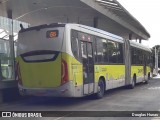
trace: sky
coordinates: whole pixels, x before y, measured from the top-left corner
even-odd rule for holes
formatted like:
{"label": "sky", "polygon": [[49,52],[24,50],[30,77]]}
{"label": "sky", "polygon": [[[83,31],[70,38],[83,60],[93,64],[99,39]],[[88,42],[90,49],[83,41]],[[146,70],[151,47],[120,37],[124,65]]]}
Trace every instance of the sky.
{"label": "sky", "polygon": [[144,41],[143,39],[142,44],[143,44],[150,47],[151,48],[156,45],[160,45],[160,0],[117,0],[126,10],[140,22],[149,33],[151,36],[148,41]]}

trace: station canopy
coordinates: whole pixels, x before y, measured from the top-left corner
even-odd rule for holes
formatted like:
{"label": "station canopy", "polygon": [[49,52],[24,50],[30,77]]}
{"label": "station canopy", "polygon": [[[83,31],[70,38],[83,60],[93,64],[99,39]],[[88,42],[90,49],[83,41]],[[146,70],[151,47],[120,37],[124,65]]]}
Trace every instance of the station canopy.
{"label": "station canopy", "polygon": [[0,16],[7,17],[8,17],[8,11],[12,11],[12,19],[30,24],[30,26],[33,26],[43,24],[58,23],[56,22],[67,23],[77,23],[86,25],[96,27],[120,36],[126,39],[139,39],[146,40],[151,37],[150,36],[149,34],[139,21],[132,16],[117,0],[0,0]]}

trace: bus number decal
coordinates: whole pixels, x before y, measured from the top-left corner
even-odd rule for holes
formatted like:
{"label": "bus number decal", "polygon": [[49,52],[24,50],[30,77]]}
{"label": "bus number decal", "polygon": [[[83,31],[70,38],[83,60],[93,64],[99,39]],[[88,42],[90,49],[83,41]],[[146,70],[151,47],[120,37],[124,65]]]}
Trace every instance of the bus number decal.
{"label": "bus number decal", "polygon": [[49,30],[51,31],[47,31],[46,36],[48,38],[53,38],[58,37],[58,30]]}

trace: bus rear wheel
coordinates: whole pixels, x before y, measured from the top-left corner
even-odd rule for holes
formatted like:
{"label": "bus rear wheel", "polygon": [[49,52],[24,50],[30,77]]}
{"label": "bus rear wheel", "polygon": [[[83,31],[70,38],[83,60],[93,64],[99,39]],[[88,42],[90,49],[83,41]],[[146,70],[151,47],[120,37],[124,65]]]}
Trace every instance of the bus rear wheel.
{"label": "bus rear wheel", "polygon": [[105,88],[105,84],[103,80],[101,78],[98,83],[98,88],[96,89],[98,89],[96,94],[96,98],[100,99],[101,98],[104,96]]}

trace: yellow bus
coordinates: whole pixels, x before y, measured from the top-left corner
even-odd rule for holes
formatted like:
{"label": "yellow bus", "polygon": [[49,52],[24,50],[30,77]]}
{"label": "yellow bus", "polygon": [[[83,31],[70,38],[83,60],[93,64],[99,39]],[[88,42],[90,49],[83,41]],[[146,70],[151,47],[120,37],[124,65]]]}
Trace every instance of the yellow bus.
{"label": "yellow bus", "polygon": [[107,90],[123,86],[128,86],[133,89],[136,83],[145,81],[146,83],[150,78],[151,72],[149,64],[150,64],[150,58],[151,50],[143,45],[126,40],[120,37],[99,29],[83,25],[70,23],[64,24],[55,23],[55,24],[37,26],[25,29],[23,29],[19,32],[19,36],[17,44],[17,56],[16,60],[17,76],[19,90],[22,95],[43,96],[68,97],[81,97],[93,94],[98,98],[102,98],[104,94],[105,90]]}

